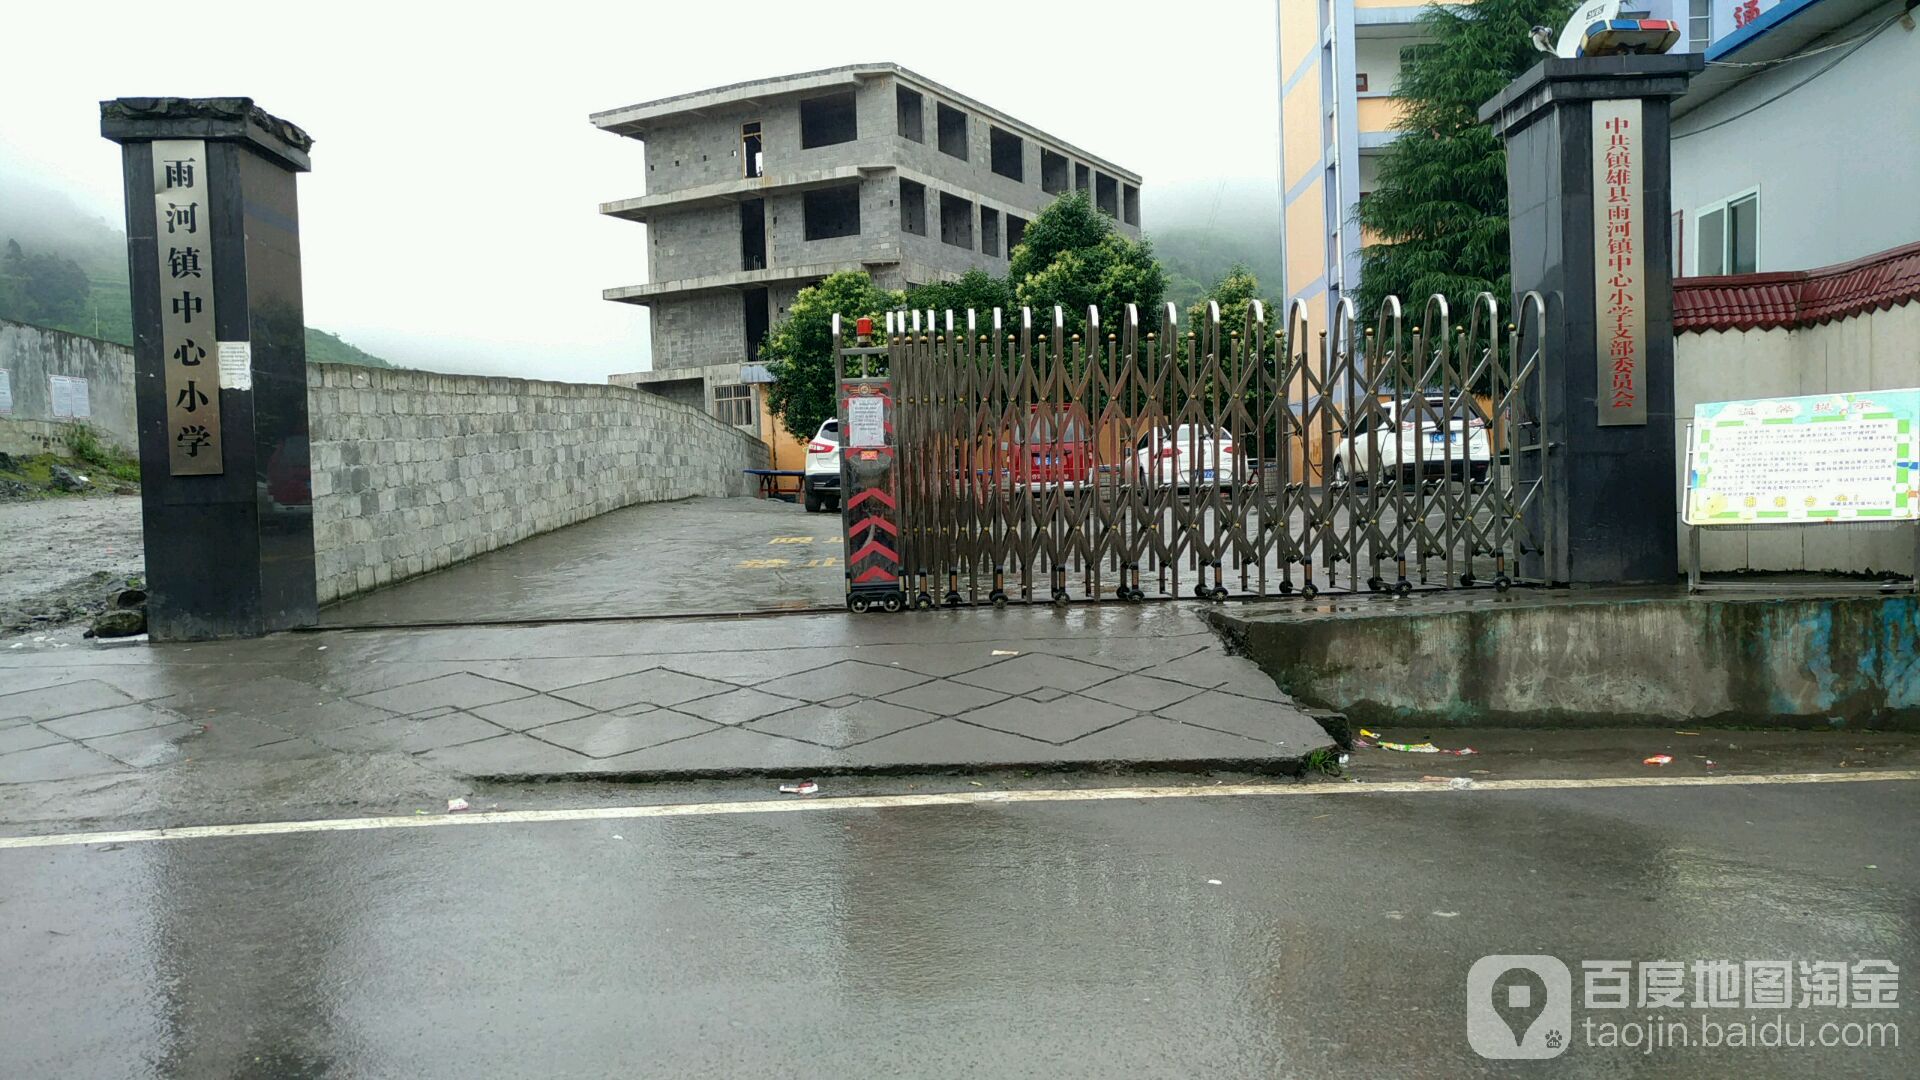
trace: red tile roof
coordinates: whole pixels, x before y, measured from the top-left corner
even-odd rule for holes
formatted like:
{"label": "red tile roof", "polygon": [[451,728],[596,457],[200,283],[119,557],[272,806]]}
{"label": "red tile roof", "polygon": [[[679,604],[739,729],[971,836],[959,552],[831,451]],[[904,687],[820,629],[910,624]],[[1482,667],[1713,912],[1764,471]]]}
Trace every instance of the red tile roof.
{"label": "red tile roof", "polygon": [[1823,323],[1874,310],[1882,310],[1920,299],[1920,243],[1914,243],[1844,264],[1804,271],[1679,278],[1674,280],[1674,324],[1676,333],[1730,330],[1789,328]]}

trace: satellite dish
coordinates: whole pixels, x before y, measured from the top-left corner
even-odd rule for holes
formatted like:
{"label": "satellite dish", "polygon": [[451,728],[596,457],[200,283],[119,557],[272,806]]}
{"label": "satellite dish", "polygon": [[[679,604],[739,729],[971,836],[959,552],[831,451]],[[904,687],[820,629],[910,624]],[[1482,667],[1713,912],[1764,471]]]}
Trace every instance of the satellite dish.
{"label": "satellite dish", "polygon": [[1563,29],[1556,43],[1555,54],[1563,58],[1633,54],[1662,54],[1668,52],[1679,39],[1679,26],[1674,21],[1647,19],[1648,11],[1624,10],[1622,0],[1594,0],[1577,9]]}

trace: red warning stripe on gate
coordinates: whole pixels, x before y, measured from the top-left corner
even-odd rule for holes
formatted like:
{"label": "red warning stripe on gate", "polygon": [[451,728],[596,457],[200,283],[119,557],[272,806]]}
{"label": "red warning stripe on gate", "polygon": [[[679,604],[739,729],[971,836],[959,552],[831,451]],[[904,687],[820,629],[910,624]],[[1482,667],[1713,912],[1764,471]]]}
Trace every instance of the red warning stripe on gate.
{"label": "red warning stripe on gate", "polygon": [[871,527],[880,529],[894,536],[898,536],[898,527],[892,523],[880,517],[871,516],[847,528],[847,533],[850,537],[858,534],[860,530]]}
{"label": "red warning stripe on gate", "polygon": [[875,566],[868,569],[854,578],[854,584],[864,584],[874,580],[887,581],[898,581],[898,574],[881,567]]}
{"label": "red warning stripe on gate", "polygon": [[876,539],[872,539],[865,545],[848,558],[850,563],[857,562],[871,554],[879,554],[896,564],[900,561],[897,553]]}
{"label": "red warning stripe on gate", "polygon": [[887,508],[897,508],[897,504],[894,498],[883,489],[876,487],[867,489],[851,497],[848,501],[847,505],[849,509],[858,505],[870,498],[878,499]]}

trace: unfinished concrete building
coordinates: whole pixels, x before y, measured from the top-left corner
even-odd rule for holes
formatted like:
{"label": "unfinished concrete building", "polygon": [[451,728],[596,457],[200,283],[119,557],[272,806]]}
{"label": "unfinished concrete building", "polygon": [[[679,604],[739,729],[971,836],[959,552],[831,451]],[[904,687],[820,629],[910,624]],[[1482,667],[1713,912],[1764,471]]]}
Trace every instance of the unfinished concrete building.
{"label": "unfinished concrete building", "polygon": [[1001,275],[1029,220],[1053,199],[1071,190],[1086,191],[1129,238],[1140,235],[1140,176],[895,64],[843,67],[731,85],[597,113],[590,118],[600,129],[645,142],[645,193],[600,205],[601,213],[647,224],[647,283],[606,289],[605,299],[649,306],[653,370],[610,377],[702,406],[735,424],[770,433],[759,387],[767,378],[756,357],[762,337],[804,287],[840,270],[865,269],[881,287],[898,288],[955,277],[976,266]]}

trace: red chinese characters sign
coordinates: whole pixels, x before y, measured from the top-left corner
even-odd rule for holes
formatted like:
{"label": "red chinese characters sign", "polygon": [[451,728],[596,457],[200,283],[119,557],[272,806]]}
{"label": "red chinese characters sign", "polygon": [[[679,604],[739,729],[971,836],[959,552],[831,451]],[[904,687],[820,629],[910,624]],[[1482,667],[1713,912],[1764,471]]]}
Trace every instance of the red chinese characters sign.
{"label": "red chinese characters sign", "polygon": [[1640,99],[1594,101],[1593,112],[1594,261],[1597,369],[1596,404],[1600,426],[1646,424],[1646,280],[1643,167],[1642,111]]}

